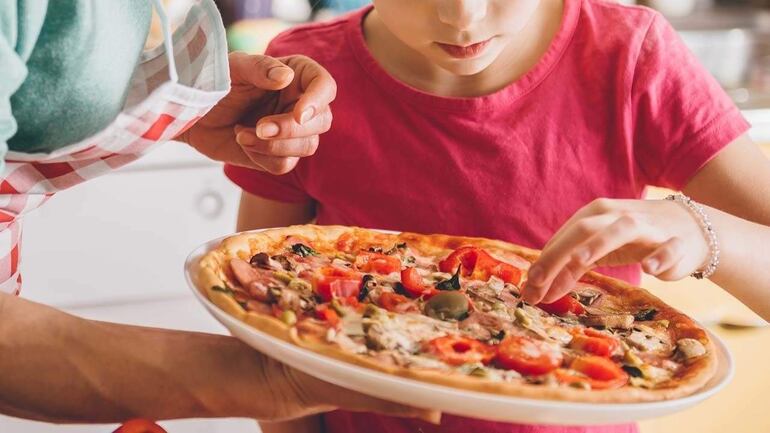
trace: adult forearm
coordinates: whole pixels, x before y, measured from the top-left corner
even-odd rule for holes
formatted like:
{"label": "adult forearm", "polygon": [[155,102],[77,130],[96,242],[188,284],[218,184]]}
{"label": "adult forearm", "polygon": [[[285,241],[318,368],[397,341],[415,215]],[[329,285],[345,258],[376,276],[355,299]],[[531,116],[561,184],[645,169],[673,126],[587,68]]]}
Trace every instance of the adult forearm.
{"label": "adult forearm", "polygon": [[233,338],[211,335],[127,326],[84,320],[38,304],[3,295],[0,300],[0,408],[7,414],[48,421],[63,422],[114,422],[137,416],[161,419],[190,417],[261,416],[251,407],[243,407],[244,394],[259,388],[259,377],[265,358]]}
{"label": "adult forearm", "polygon": [[733,295],[766,320],[770,320],[770,227],[748,221],[715,209],[711,208],[708,211],[717,234],[721,250],[719,267],[711,279],[715,283]]}

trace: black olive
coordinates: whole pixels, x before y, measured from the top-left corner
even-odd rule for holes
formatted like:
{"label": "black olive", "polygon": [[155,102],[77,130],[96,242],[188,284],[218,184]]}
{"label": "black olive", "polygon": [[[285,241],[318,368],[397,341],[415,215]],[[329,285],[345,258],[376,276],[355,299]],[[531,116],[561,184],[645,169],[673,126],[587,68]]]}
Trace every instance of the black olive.
{"label": "black olive", "polygon": [[645,309],[641,310],[634,314],[634,319],[637,321],[648,321],[653,320],[653,319],[657,313],[657,310],[653,308],[649,308],[651,309]]}
{"label": "black olive", "polygon": [[400,250],[404,250],[407,248],[407,244],[405,242],[403,243],[399,243],[395,245],[389,250],[384,253],[387,255],[392,255],[396,253]]}
{"label": "black olive", "polygon": [[376,284],[374,277],[371,275],[367,274],[362,277],[362,285],[358,295],[358,301],[363,302],[367,297],[371,289],[370,285]]}
{"label": "black olive", "polygon": [[269,269],[270,267],[270,258],[268,254],[263,252],[253,255],[250,260],[250,264],[257,267]]}
{"label": "black olive", "polygon": [[461,289],[460,280],[460,273],[461,267],[459,267],[455,273],[451,278],[436,284],[436,288],[439,290],[448,291],[453,291]]}
{"label": "black olive", "polygon": [[633,366],[625,365],[621,368],[625,371],[631,376],[634,377],[642,377],[643,375],[642,371],[638,368]]}
{"label": "black olive", "polygon": [[395,293],[406,296],[410,296],[406,289],[405,288],[402,283],[398,282],[397,281],[394,285],[393,289]]}
{"label": "black olive", "polygon": [[317,255],[317,252],[310,247],[301,243],[297,243],[297,244],[292,245],[291,248],[294,253],[303,257],[306,257],[312,255]]}

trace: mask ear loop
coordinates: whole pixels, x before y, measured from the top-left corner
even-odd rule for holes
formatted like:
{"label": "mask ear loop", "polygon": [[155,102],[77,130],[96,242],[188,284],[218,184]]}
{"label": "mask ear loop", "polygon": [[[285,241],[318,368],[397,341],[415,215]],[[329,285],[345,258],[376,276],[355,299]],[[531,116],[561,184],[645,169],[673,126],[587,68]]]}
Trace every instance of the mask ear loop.
{"label": "mask ear loop", "polygon": [[178,81],[178,77],[173,50],[173,41],[170,23],[165,12],[165,10],[160,0],[152,0],[154,7],[156,10],[161,23],[162,30],[164,38],[164,45],[168,62],[169,77],[172,82],[177,83]]}

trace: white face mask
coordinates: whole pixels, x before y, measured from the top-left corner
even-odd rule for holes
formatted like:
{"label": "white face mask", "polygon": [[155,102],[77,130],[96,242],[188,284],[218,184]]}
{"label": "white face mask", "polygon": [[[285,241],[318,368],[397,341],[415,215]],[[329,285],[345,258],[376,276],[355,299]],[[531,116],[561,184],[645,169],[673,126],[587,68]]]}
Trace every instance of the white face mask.
{"label": "white face mask", "polygon": [[160,0],[152,0],[160,18],[164,35],[164,45],[143,54],[132,78],[125,105],[122,111],[105,129],[86,139],[49,153],[31,154],[7,152],[5,168],[0,175],[0,292],[18,293],[21,281],[18,271],[19,248],[21,237],[21,219],[25,213],[36,208],[57,192],[109,172],[141,157],[156,146],[177,136],[210,110],[230,89],[226,37],[219,13],[212,0],[196,0],[188,13],[185,22],[172,34],[170,25]]}

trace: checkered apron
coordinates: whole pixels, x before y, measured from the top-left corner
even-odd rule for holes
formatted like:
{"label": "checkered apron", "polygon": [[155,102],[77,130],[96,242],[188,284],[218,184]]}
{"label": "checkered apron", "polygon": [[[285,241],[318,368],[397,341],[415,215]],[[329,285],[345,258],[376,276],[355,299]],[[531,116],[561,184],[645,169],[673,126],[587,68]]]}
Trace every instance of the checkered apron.
{"label": "checkered apron", "polygon": [[184,23],[172,34],[160,0],[153,0],[164,29],[164,45],[143,54],[132,78],[125,106],[120,114],[105,129],[82,141],[47,154],[29,154],[10,152],[6,155],[5,167],[0,176],[0,292],[19,294],[22,279],[19,270],[19,259],[24,215],[46,202],[53,194],[126,165],[154,149],[158,145],[177,136],[210,110],[230,89],[226,41],[220,16],[212,0],[196,0],[190,10]]}

